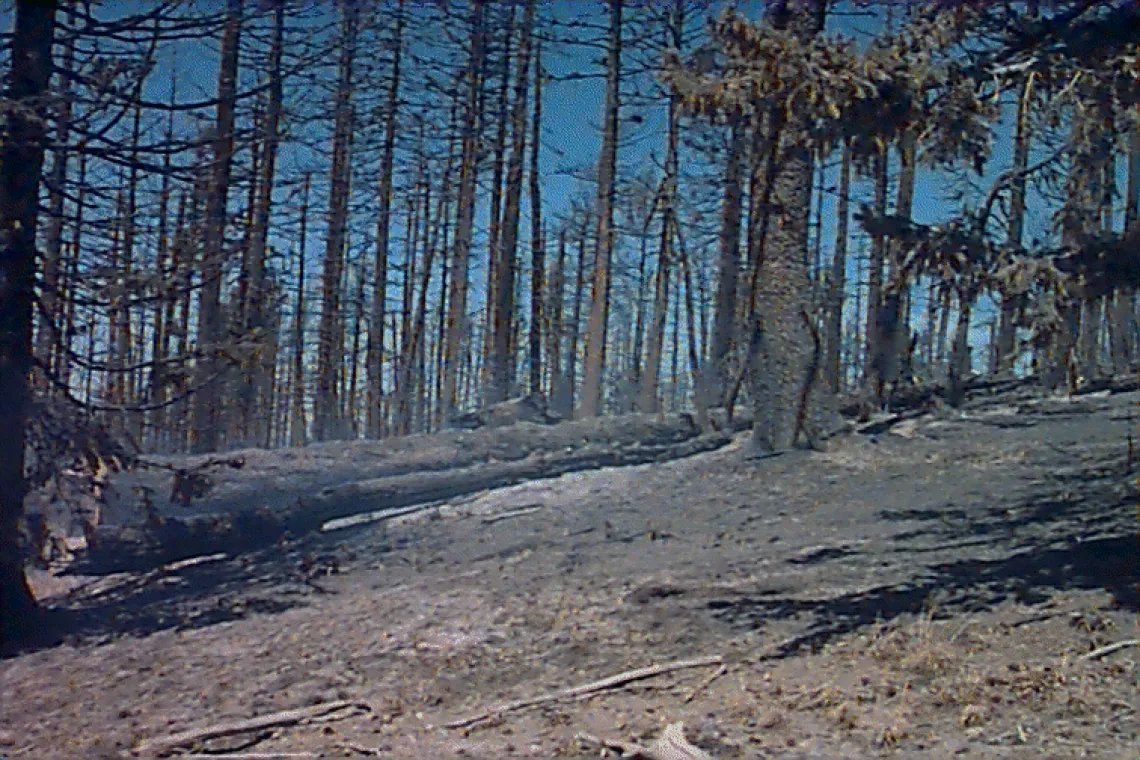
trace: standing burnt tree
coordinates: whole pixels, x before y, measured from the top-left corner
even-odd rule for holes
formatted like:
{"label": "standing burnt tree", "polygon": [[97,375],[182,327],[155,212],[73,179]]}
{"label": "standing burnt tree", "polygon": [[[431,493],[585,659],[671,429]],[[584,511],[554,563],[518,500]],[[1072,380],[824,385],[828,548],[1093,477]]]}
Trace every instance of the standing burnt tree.
{"label": "standing burnt tree", "polygon": [[26,489],[24,432],[30,404],[29,382],[32,360],[32,335],[38,203],[44,152],[47,90],[52,68],[51,52],[56,14],[55,3],[20,0],[16,5],[16,17],[5,98],[4,129],[0,146],[0,423],[12,438],[0,450],[0,626],[0,646],[7,646],[30,629],[35,603],[24,576],[17,528]]}
{"label": "standing burnt tree", "polygon": [[715,116],[725,112],[741,115],[768,150],[758,235],[751,241],[750,260],[758,262],[752,277],[753,326],[748,361],[751,365],[750,392],[755,411],[754,442],[760,451],[776,451],[794,446],[802,438],[813,445],[817,438],[815,425],[827,395],[818,379],[821,368],[821,343],[816,317],[811,309],[811,275],[806,254],[813,169],[812,150],[808,140],[824,90],[813,82],[814,49],[811,42],[824,26],[826,3],[776,2],[769,6],[766,25],[759,25],[729,11],[714,26],[714,38],[724,49],[727,67],[721,76],[678,76],[674,81],[690,108]]}

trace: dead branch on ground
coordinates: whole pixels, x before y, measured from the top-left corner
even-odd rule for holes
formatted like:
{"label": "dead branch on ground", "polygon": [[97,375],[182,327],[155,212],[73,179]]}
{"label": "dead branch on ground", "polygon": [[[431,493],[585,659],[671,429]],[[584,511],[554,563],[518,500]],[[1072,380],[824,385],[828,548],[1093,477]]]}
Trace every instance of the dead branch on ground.
{"label": "dead branch on ground", "polygon": [[371,706],[361,701],[341,700],[273,713],[237,721],[229,721],[202,727],[193,728],[174,734],[145,741],[133,750],[133,754],[159,757],[169,755],[174,749],[191,746],[196,743],[212,739],[271,728],[292,725],[308,721],[329,713],[353,707],[371,711]]}
{"label": "dead branch on ground", "polygon": [[1080,656],[1081,660],[1090,660],[1099,659],[1115,652],[1129,647],[1140,646],[1140,639],[1130,639],[1113,643],[1093,650]]}
{"label": "dead branch on ground", "polygon": [[627,671],[597,681],[534,697],[511,701],[487,709],[474,715],[443,724],[444,728],[454,729],[466,727],[498,716],[507,712],[511,712],[555,701],[580,697],[635,681],[678,670],[712,665],[723,666],[723,660],[719,655],[695,659],[679,661]]}

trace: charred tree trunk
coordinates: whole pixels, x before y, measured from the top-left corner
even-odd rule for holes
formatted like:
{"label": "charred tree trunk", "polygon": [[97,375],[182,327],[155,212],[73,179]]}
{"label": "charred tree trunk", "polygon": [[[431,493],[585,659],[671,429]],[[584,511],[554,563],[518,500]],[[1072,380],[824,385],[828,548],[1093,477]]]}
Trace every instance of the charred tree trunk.
{"label": "charred tree trunk", "polygon": [[566,349],[565,372],[557,397],[556,412],[566,420],[575,415],[575,389],[577,377],[579,343],[581,324],[581,315],[586,273],[587,237],[588,216],[582,220],[582,225],[579,231],[577,270],[570,323]]}
{"label": "charred tree trunk", "polygon": [[542,389],[543,366],[542,361],[542,330],[544,322],[544,301],[546,260],[545,255],[545,237],[542,224],[539,164],[541,138],[542,86],[543,69],[541,55],[541,41],[535,40],[534,90],[534,103],[531,128],[531,141],[529,183],[532,264],[531,269],[531,314],[529,336],[529,393],[540,393]]}
{"label": "charred tree trunk", "polygon": [[193,398],[193,420],[191,430],[191,445],[195,454],[216,451],[219,441],[219,427],[218,406],[222,397],[219,379],[223,361],[219,353],[224,325],[221,303],[221,283],[225,253],[225,234],[230,176],[234,150],[234,125],[237,96],[237,77],[243,8],[243,0],[227,0],[226,19],[222,38],[216,128],[213,144],[213,162],[210,188],[206,201],[202,270],[202,287],[199,304],[197,345],[200,353],[196,382],[198,389]]}
{"label": "charred tree trunk", "polygon": [[405,21],[404,0],[399,1],[395,14],[395,36],[392,69],[385,113],[385,130],[381,161],[378,200],[379,211],[377,225],[372,303],[368,345],[368,383],[366,425],[366,438],[381,438],[385,432],[385,419],[382,406],[384,395],[385,326],[392,196],[395,144],[398,115],[404,28]]}
{"label": "charred tree trunk", "polygon": [[492,333],[486,402],[497,403],[506,400],[514,385],[515,356],[513,336],[517,263],[517,253],[526,133],[527,98],[536,1],[528,0],[524,8],[512,107],[511,146],[507,170],[507,185],[499,249],[496,265],[491,325]]}
{"label": "charred tree trunk", "polygon": [[475,191],[479,144],[478,133],[480,95],[482,84],[485,38],[485,0],[473,0],[471,10],[472,44],[467,66],[466,81],[468,88],[462,127],[462,157],[458,196],[457,226],[450,269],[451,281],[449,285],[448,332],[446,343],[442,395],[443,418],[445,422],[453,416],[458,405],[459,375],[460,368],[467,360],[470,328],[467,311],[468,291],[468,273],[472,240],[476,197]]}
{"label": "charred tree trunk", "polygon": [[833,394],[841,391],[844,377],[841,356],[844,299],[846,288],[846,277],[852,154],[850,144],[845,141],[842,151],[838,195],[835,247],[830,274],[826,342],[827,349],[826,370],[827,383]]}
{"label": "charred tree trunk", "polygon": [[[884,379],[881,364],[881,347],[883,340],[881,326],[883,298],[884,270],[888,242],[885,238],[877,237],[872,240],[868,270],[865,338],[866,342],[864,376],[877,404],[882,402],[881,392]],[[889,177],[888,170],[888,147],[883,143],[873,158],[872,170],[875,187],[874,209],[877,215],[884,216],[887,211]]]}
{"label": "charred tree trunk", "polygon": [[[510,80],[512,47],[516,20],[517,4],[504,4],[506,18],[496,96],[496,128],[491,157],[491,179],[488,236],[488,255],[486,272],[485,309],[483,324],[482,356],[489,360],[494,352],[495,320],[497,297],[497,282],[501,252],[503,216],[502,210],[505,160],[510,110]],[[493,370],[494,362],[484,361],[484,372],[489,373]],[[493,385],[492,377],[486,376],[481,379],[487,389]],[[480,97],[486,97],[485,91]]]}
{"label": "charred tree trunk", "polygon": [[[1115,373],[1122,374],[1128,372],[1133,365],[1136,355],[1135,335],[1136,331],[1135,289],[1127,286],[1121,286],[1116,290],[1113,314],[1114,338],[1112,350]],[[1131,127],[1128,134],[1128,163],[1124,222],[1126,235],[1134,237],[1140,229],[1140,129]]]}
{"label": "charred tree trunk", "polygon": [[350,185],[350,156],[353,139],[353,76],[359,7],[356,2],[344,2],[341,7],[340,56],[338,66],[338,80],[334,111],[334,130],[330,179],[329,218],[322,282],[322,306],[319,327],[317,377],[314,400],[313,437],[319,441],[341,436],[340,401],[338,390],[338,370],[342,353],[343,322],[341,312],[341,280],[343,275]]}
{"label": "charred tree trunk", "polygon": [[[769,233],[758,280],[765,286],[757,298],[758,338],[757,364],[753,373],[752,393],[755,412],[752,442],[760,452],[780,451],[796,445],[802,434],[809,445],[816,445],[821,437],[819,429],[828,399],[817,381],[821,362],[819,339],[810,311],[811,291],[810,267],[806,257],[813,171],[812,150],[799,140],[806,126],[795,113],[776,112],[772,117],[771,136],[781,139],[783,160],[773,175],[772,200],[782,217]],[[805,6],[777,1],[769,9],[774,26],[789,29],[806,42],[822,29],[827,5]]]}
{"label": "charred tree trunk", "polygon": [[[157,407],[149,415],[149,443],[153,446],[163,439],[166,409],[162,406],[167,398],[167,368],[170,361],[170,328],[173,318],[174,288],[166,284],[173,279],[174,269],[170,264],[171,254],[169,227],[169,212],[171,196],[171,159],[168,153],[164,158],[164,169],[159,196],[158,223],[158,235],[155,268],[164,284],[158,286],[158,298],[154,304],[154,325],[151,350],[152,362],[146,399]],[[166,133],[167,143],[173,142],[174,112],[168,115]],[[178,217],[183,217],[184,208],[180,208]]]}
{"label": "charred tree trunk", "polygon": [[34,290],[36,274],[36,239],[39,193],[45,147],[45,132],[42,99],[48,88],[52,69],[51,53],[56,15],[55,3],[17,0],[10,52],[10,67],[6,86],[5,137],[0,147],[0,423],[11,438],[0,450],[0,610],[0,647],[14,649],[21,639],[37,630],[33,615],[36,606],[24,575],[18,529],[27,485],[25,481],[25,436],[30,398]]}
{"label": "charred tree trunk", "polygon": [[263,124],[264,142],[257,181],[256,207],[250,232],[249,263],[249,291],[246,329],[258,343],[246,380],[247,405],[246,412],[250,416],[252,437],[255,445],[268,446],[272,404],[270,388],[275,371],[276,353],[270,351],[269,319],[267,312],[277,306],[269,306],[266,279],[266,260],[278,148],[280,141],[280,126],[283,110],[283,82],[282,61],[284,42],[285,8],[283,2],[275,8],[273,34],[269,56],[269,79],[268,102]]}
{"label": "charred tree trunk", "polygon": [[305,405],[305,374],[304,359],[306,314],[305,305],[306,234],[311,177],[306,173],[304,180],[300,216],[298,255],[297,292],[294,311],[292,373],[292,410],[290,428],[290,442],[292,446],[304,446],[308,439]]}
{"label": "charred tree trunk", "polygon": [[669,302],[671,266],[671,231],[663,221],[661,232],[655,283],[653,314],[648,331],[645,361],[642,369],[640,395],[638,406],[639,411],[650,413],[658,411],[660,400],[659,387]]}
{"label": "charred tree trunk", "polygon": [[[1028,163],[1031,138],[1028,121],[1032,105],[1033,87],[1033,76],[1028,76],[1018,103],[1015,126],[1013,164],[1011,168],[1015,173],[1011,188],[1007,238],[1007,245],[1013,248],[1021,247],[1026,212],[1026,200],[1027,180],[1025,173]],[[999,373],[1011,373],[1017,360],[1016,345],[1016,324],[1021,312],[1026,308],[1026,296],[1019,294],[1006,294],[1002,299],[997,338],[995,362]]]}
{"label": "charred tree trunk", "polygon": [[741,116],[732,118],[730,147],[726,159],[726,165],[718,266],[717,290],[712,343],[708,366],[711,376],[711,396],[718,406],[725,403],[729,390],[729,357],[737,324],[737,288],[740,266],[740,240],[742,213],[742,196],[743,159],[747,130]]}
{"label": "charred tree trunk", "polygon": [[[59,377],[60,363],[69,361],[57,348],[62,341],[61,329],[63,325],[63,302],[60,297],[64,223],[64,187],[67,180],[67,169],[70,157],[69,143],[72,112],[72,98],[71,81],[67,76],[61,76],[58,83],[59,95],[54,121],[55,147],[52,152],[52,168],[47,177],[48,199],[48,218],[45,231],[40,302],[41,310],[36,338],[36,356],[46,371]],[[61,69],[64,73],[73,69],[75,37],[70,35],[62,52]],[[36,389],[42,392],[58,392],[51,383],[42,378]]]}
{"label": "charred tree trunk", "polygon": [[[877,336],[876,377],[879,384],[876,395],[880,401],[884,401],[898,380],[903,369],[902,364],[909,338],[909,290],[896,277],[904,252],[899,245],[892,242],[886,247],[889,253],[882,300],[877,321]],[[900,168],[895,208],[895,215],[909,220],[912,212],[916,175],[916,136],[912,130],[906,130],[900,140],[899,148]]]}
{"label": "charred tree trunk", "polygon": [[580,411],[582,417],[598,416],[602,410],[602,385],[605,357],[606,330],[608,321],[613,239],[613,211],[616,183],[616,166],[620,94],[623,0],[609,0],[610,20],[607,62],[607,78],[603,143],[598,169],[598,219],[591,306],[588,320],[585,362]]}
{"label": "charred tree trunk", "polygon": [[[658,261],[654,314],[648,335],[647,349],[638,408],[646,412],[659,411],[659,391],[662,354],[669,293],[671,286],[670,279],[674,262],[673,242],[678,170],[678,122],[680,99],[676,91],[671,91],[669,101],[666,155],[661,195],[662,205],[661,234]],[[683,33],[683,4],[675,3],[670,24],[670,41],[677,49],[681,45]],[[674,365],[672,382],[675,389],[677,381],[676,369]]]}
{"label": "charred tree trunk", "polygon": [[559,232],[557,258],[550,277],[546,313],[548,319],[547,338],[547,358],[549,365],[549,392],[552,410],[557,411],[558,407],[557,401],[563,384],[562,344],[566,247],[566,230],[564,226]]}

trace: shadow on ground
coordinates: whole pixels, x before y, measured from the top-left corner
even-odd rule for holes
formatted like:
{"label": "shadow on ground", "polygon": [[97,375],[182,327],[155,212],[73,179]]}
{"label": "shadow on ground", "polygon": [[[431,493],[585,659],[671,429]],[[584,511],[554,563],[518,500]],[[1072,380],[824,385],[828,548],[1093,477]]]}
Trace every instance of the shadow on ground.
{"label": "shadow on ground", "polygon": [[[934,607],[935,615],[948,616],[985,611],[1011,599],[1027,605],[1042,602],[1056,592],[1077,589],[1107,590],[1117,605],[1140,613],[1140,538],[1132,522],[1135,498],[1120,498],[1119,477],[1092,465],[1082,476],[1066,476],[1064,492],[1033,487],[1009,496],[1005,502],[942,510],[898,510],[878,512],[877,518],[886,521],[922,521],[930,524],[891,536],[893,558],[915,568],[904,582],[822,600],[754,597],[709,603],[710,614],[733,625],[755,628],[773,620],[807,616],[811,621],[804,633],[783,643],[770,657],[783,657],[808,649],[817,649],[831,640],[862,627]],[[946,562],[923,562],[918,558],[931,553],[964,552],[968,550],[1002,555],[995,558],[964,557]],[[828,561],[842,557],[842,552],[824,557]]]}
{"label": "shadow on ground", "polygon": [[[185,566],[173,565],[143,573],[95,577],[66,596],[44,607],[37,622],[39,630],[4,654],[21,654],[65,643],[77,645],[98,643],[122,637],[143,637],[167,630],[193,630],[258,615],[277,614],[306,604],[315,595],[335,593],[325,588],[320,577],[336,574],[356,556],[343,550],[346,530],[333,535],[311,534],[285,548],[249,552]],[[370,551],[378,557],[389,551],[403,548],[400,543],[370,542]],[[368,525],[355,532],[366,532]]]}

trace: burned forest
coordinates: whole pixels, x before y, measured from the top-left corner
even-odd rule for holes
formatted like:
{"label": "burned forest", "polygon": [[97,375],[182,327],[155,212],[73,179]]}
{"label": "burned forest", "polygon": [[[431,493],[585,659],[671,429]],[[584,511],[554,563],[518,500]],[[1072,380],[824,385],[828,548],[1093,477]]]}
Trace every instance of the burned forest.
{"label": "burned forest", "polygon": [[0,758],[589,758],[1123,758],[1140,745],[1140,9],[1125,0],[973,3],[836,0],[214,0],[94,3],[17,0],[0,8],[0,424],[13,437],[0,445]]}

